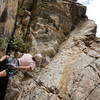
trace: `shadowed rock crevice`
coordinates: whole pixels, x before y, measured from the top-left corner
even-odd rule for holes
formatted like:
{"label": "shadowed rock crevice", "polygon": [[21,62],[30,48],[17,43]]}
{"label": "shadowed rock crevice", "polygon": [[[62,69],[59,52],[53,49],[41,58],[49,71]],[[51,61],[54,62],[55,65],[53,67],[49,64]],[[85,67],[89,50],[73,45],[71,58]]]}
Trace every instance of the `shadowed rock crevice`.
{"label": "shadowed rock crevice", "polygon": [[6,7],[2,13],[1,17],[0,18],[0,23],[6,22],[7,18],[7,9]]}

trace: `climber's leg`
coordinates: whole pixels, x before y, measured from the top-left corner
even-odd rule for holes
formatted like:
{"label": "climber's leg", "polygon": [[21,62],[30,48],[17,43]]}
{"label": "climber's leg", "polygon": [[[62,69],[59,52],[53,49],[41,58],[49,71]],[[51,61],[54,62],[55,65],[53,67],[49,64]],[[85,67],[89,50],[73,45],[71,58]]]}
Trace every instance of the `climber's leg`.
{"label": "climber's leg", "polygon": [[6,92],[8,82],[9,78],[7,77],[0,77],[0,100],[4,100],[4,99]]}

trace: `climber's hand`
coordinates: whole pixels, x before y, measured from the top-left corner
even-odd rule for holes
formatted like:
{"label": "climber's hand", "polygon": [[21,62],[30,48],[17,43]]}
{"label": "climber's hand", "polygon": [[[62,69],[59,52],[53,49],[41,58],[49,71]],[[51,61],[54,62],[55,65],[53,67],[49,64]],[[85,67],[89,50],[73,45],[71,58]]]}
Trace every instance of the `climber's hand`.
{"label": "climber's hand", "polygon": [[8,55],[4,55],[6,56],[1,57],[0,62],[4,61],[6,59],[10,57]]}
{"label": "climber's hand", "polygon": [[10,65],[8,65],[8,68],[6,70],[7,76],[10,76],[8,77],[13,76],[16,74],[16,70],[14,66]]}

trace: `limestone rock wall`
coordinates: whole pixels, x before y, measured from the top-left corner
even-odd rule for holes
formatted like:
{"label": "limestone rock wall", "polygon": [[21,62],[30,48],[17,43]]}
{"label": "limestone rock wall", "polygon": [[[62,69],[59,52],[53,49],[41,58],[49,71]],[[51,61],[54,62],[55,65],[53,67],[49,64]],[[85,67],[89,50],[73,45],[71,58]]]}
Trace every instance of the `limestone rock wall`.
{"label": "limestone rock wall", "polygon": [[[19,0],[19,4],[17,23],[17,27],[14,36],[14,41],[19,43],[19,39],[25,44],[19,45],[18,43],[19,49],[14,47],[12,42],[12,48],[9,48],[21,52],[22,52],[26,44],[28,48],[29,52],[33,54],[40,53],[43,55],[43,58],[41,62],[40,61],[40,66],[35,68],[35,70],[31,72],[27,72],[21,71],[17,73],[14,77],[9,80],[8,90],[6,95],[5,100],[100,100],[100,95],[99,97],[100,91],[100,70],[100,39],[97,39],[95,33],[96,35],[96,25],[93,21],[88,19],[85,14],[86,12],[86,7],[76,2],[76,0],[29,0]],[[18,1],[10,0],[9,4],[11,4],[11,8],[7,6],[9,13],[14,15],[13,18],[16,14],[16,13],[17,5],[13,4],[12,6],[12,3],[18,2]],[[4,24],[8,26],[8,22],[14,23],[14,21],[11,16],[7,17],[12,20],[10,20]],[[10,32],[13,28],[11,23],[11,25],[9,29],[9,36],[11,35]],[[12,13],[12,7],[14,8],[13,11],[16,11],[15,13]],[[4,11],[2,10],[0,12],[1,13]],[[4,27],[6,29],[8,30],[8,28]],[[8,34],[5,34],[5,38],[6,36]],[[3,6],[2,9],[4,9]]]}
{"label": "limestone rock wall", "polygon": [[19,15],[18,20],[18,26],[16,30],[16,36],[20,36],[18,35],[21,34],[23,39],[27,42],[31,42],[30,46],[28,47],[30,48],[28,52],[30,52],[34,55],[35,53],[39,53],[39,52],[45,56],[51,58],[55,55],[58,50],[59,46],[65,39],[69,34],[75,27],[78,22],[80,22],[81,19],[87,17],[85,16],[86,8],[86,7],[79,4],[75,2],[70,1],[56,0],[58,1],[40,0],[34,0],[34,2],[31,0],[30,1],[30,2],[27,0],[21,0],[20,3]]}
{"label": "limestone rock wall", "polygon": [[6,1],[5,3],[4,0],[1,0],[0,3],[0,17],[3,11],[4,11]]}
{"label": "limestone rock wall", "polygon": [[0,45],[1,43],[0,50],[1,52],[5,52],[6,48],[7,48],[8,42],[12,33],[14,26],[16,14],[18,5],[18,0],[0,0]]}
{"label": "limestone rock wall", "polygon": [[95,37],[95,34],[96,26],[94,22],[90,20],[85,20],[87,21],[82,20],[77,26],[70,34],[69,38],[64,41],[61,45],[58,52],[52,60],[46,67],[41,69],[42,70],[35,69],[34,72],[28,73],[20,73],[14,77],[11,81],[9,85],[8,93],[7,100],[13,99],[16,100],[95,100],[93,99],[98,100],[100,99],[99,93],[100,93],[99,89],[100,81],[100,73],[99,69],[100,65],[100,40]]}

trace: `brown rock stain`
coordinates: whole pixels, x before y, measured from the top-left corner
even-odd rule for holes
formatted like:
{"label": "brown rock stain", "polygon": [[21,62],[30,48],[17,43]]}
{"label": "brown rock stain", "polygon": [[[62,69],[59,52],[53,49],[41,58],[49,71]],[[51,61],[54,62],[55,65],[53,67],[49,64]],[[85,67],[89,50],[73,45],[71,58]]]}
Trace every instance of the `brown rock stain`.
{"label": "brown rock stain", "polygon": [[73,70],[71,66],[71,64],[66,65],[68,64],[66,64],[63,71],[61,79],[59,83],[59,87],[60,93],[58,93],[62,96],[60,97],[64,97],[66,94],[67,89],[67,85],[70,79],[70,76],[72,75],[70,75]]}

